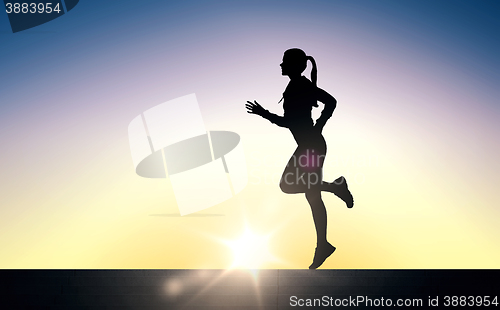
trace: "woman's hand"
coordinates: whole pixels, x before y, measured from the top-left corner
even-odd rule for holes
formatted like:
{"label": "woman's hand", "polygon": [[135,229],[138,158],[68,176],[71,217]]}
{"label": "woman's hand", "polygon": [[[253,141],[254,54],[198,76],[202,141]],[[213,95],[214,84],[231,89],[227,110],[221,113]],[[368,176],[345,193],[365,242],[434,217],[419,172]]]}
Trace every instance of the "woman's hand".
{"label": "woman's hand", "polygon": [[254,100],[254,102],[247,101],[246,107],[248,113],[255,114],[262,116],[267,112],[261,105]]}

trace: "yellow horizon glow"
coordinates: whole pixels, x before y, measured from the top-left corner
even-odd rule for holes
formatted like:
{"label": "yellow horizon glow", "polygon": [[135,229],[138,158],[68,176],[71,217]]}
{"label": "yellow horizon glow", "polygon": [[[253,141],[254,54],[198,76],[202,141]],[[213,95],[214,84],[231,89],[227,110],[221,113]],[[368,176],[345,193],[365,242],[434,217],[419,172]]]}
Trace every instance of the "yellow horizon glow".
{"label": "yellow horizon glow", "polygon": [[266,263],[276,261],[276,258],[269,252],[269,242],[271,235],[263,235],[253,232],[250,228],[246,227],[243,233],[238,239],[224,241],[222,242],[232,250],[233,260],[230,269],[259,269]]}

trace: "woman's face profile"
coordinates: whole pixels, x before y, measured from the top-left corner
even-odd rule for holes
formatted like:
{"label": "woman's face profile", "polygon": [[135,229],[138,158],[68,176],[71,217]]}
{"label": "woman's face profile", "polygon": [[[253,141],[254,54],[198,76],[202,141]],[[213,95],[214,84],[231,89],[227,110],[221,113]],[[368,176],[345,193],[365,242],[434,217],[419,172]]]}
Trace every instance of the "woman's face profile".
{"label": "woman's face profile", "polygon": [[281,74],[285,76],[289,75],[290,61],[287,62],[286,59],[286,53],[283,57],[283,59],[280,65],[281,69]]}
{"label": "woman's face profile", "polygon": [[285,76],[301,74],[304,71],[305,67],[297,58],[296,55],[293,55],[290,53],[285,52],[283,57],[282,62],[280,65],[281,69],[281,74]]}

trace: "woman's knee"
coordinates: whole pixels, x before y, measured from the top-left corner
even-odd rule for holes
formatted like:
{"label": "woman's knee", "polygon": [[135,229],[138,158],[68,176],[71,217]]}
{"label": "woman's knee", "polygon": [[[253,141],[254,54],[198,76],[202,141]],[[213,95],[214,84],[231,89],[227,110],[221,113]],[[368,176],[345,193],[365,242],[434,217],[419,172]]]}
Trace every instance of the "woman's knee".
{"label": "woman's knee", "polygon": [[298,193],[301,191],[297,191],[297,189],[296,185],[288,184],[287,183],[287,182],[282,179],[279,184],[281,191],[288,194]]}
{"label": "woman's knee", "polygon": [[[293,174],[290,175],[284,174],[281,179],[279,185],[281,190],[285,193],[291,194],[294,193],[306,193],[311,192],[309,196],[314,197],[320,193],[321,189],[321,177],[318,177],[317,174],[311,173],[307,175],[307,179],[303,176],[297,180]],[[315,177],[314,180],[311,177],[311,175]]]}
{"label": "woman's knee", "polygon": [[283,174],[280,180],[279,186],[282,191],[283,192],[288,194],[297,193],[297,185],[294,178],[295,174],[287,169],[286,169]]}

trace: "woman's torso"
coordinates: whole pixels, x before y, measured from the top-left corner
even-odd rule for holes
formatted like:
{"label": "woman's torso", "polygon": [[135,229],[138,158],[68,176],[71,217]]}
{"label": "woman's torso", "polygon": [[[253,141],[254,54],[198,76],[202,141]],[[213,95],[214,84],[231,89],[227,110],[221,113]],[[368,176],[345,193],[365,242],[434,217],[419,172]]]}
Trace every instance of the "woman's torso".
{"label": "woman's torso", "polygon": [[306,78],[302,76],[300,78],[292,80],[289,83],[283,94],[284,104],[283,102],[284,116],[290,126],[288,126],[298,145],[305,147],[309,145],[314,146],[318,146],[324,143],[324,139],[320,131],[316,130],[311,117],[312,107],[317,105],[316,95],[315,93],[316,87]]}

